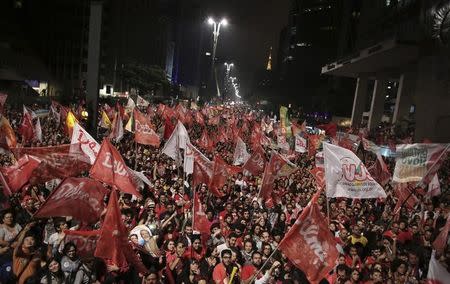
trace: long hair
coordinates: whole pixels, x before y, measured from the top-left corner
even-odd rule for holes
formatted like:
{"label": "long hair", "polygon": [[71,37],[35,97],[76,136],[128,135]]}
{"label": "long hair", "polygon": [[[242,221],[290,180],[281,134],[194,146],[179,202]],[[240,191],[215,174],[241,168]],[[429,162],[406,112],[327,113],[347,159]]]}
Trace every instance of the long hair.
{"label": "long hair", "polygon": [[[47,262],[46,268],[45,271],[46,272],[45,275],[47,279],[47,283],[51,284],[52,282],[52,276],[53,276],[57,279],[57,283],[60,284],[66,283],[65,282],[65,276],[61,269],[61,266],[60,259],[55,257],[51,257]],[[50,263],[54,261],[57,262],[59,265],[59,269],[56,273],[52,273],[49,268]]]}

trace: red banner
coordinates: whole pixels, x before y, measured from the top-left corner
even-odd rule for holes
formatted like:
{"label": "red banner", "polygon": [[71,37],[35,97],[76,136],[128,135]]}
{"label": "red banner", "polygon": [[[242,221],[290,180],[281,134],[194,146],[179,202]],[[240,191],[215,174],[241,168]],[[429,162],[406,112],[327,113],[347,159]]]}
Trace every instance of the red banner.
{"label": "red banner", "polygon": [[325,187],[325,183],[324,168],[322,167],[315,167],[314,169],[310,170],[310,172],[314,177],[316,182],[317,188],[320,191],[324,189]]}
{"label": "red banner", "polygon": [[121,212],[119,207],[117,194],[115,190],[113,190],[110,196],[107,210],[104,221],[101,228],[94,255],[105,260],[109,263],[116,265],[119,269],[124,270],[128,269],[129,265],[135,267],[139,273],[145,274],[147,272],[145,268],[132,251],[131,247],[128,243],[128,233],[121,217]]}
{"label": "red banner", "polygon": [[271,193],[273,184],[276,178],[283,176],[287,176],[295,170],[295,166],[284,158],[278,153],[274,152],[271,156],[269,162],[265,168],[262,182],[261,189],[259,196],[264,200],[269,198]]}
{"label": "red banner", "polygon": [[339,253],[336,247],[336,242],[334,237],[329,230],[324,217],[321,213],[317,203],[315,200],[318,195],[316,195],[308,206],[303,211],[295,223],[280,243],[279,248],[292,262],[297,267],[305,273],[308,280],[312,283],[319,283],[336,265]]}
{"label": "red banner", "polygon": [[149,145],[156,147],[160,147],[160,141],[159,136],[155,133],[154,128],[150,120],[143,115],[140,111],[135,108],[134,110],[135,128],[135,141],[140,144]]}
{"label": "red banner", "polygon": [[0,170],[3,176],[6,188],[9,189],[9,195],[16,191],[28,182],[32,175],[34,170],[38,167],[41,162],[38,158],[29,155],[25,155],[19,159],[15,165],[8,167],[4,168],[0,168]]}
{"label": "red banner", "polygon": [[72,176],[78,176],[84,171],[88,171],[90,167],[89,158],[81,151],[80,144],[67,144],[63,145],[48,147],[35,147],[13,148],[11,150],[15,157],[19,159],[25,155],[29,155],[34,156],[41,160],[41,164],[34,170],[30,180],[30,184],[39,184],[57,178],[61,179]]}
{"label": "red banner", "polygon": [[204,129],[202,135],[197,142],[198,146],[211,153],[214,147],[214,143],[213,142],[208,135],[206,129]]}
{"label": "red banner", "polygon": [[263,148],[259,145],[258,145],[251,156],[244,165],[243,168],[251,173],[256,176],[262,174],[266,165],[267,161],[265,156],[265,152]]}
{"label": "red banner", "polygon": [[226,183],[228,176],[235,174],[239,172],[240,172],[240,168],[238,167],[228,165],[223,159],[218,156],[214,156],[214,164],[212,177],[211,177],[209,185],[209,189],[214,195],[220,197],[224,194],[220,192],[220,190]]}
{"label": "red banner", "polygon": [[57,188],[53,190],[44,203],[40,207],[34,216],[39,218],[47,217],[70,216],[78,220],[86,222],[90,224],[96,223],[104,209],[104,195],[108,192],[101,183],[89,178],[67,178],[61,182]]}
{"label": "red banner", "polygon": [[110,140],[105,139],[102,143],[99,153],[95,162],[90,171],[90,176],[98,180],[113,186],[115,186],[122,191],[136,196],[141,198],[141,194],[137,191],[137,187],[133,180],[133,178],[120,154],[109,141]]}
{"label": "red banner", "polygon": [[192,224],[193,228],[193,230],[197,231],[201,233],[208,234],[210,233],[210,228],[211,224],[207,218],[197,193],[194,189],[193,206],[193,215],[194,215]]}
{"label": "red banner", "polygon": [[65,243],[73,242],[76,246],[77,250],[77,255],[82,257],[89,256],[93,256],[96,246],[96,245],[100,232],[99,230],[91,231],[77,231],[65,230]]}

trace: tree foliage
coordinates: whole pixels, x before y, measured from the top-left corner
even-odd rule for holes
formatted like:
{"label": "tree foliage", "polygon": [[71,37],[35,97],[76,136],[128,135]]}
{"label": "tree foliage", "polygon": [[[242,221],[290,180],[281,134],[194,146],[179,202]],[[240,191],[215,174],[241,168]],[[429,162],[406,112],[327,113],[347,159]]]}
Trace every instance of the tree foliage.
{"label": "tree foliage", "polygon": [[165,71],[161,67],[154,65],[150,65],[150,66],[133,62],[123,64],[123,68],[121,70],[121,75],[124,81],[128,84],[130,88],[134,88],[140,91],[138,92],[144,95],[161,88],[164,90],[170,86],[170,83],[167,78]]}

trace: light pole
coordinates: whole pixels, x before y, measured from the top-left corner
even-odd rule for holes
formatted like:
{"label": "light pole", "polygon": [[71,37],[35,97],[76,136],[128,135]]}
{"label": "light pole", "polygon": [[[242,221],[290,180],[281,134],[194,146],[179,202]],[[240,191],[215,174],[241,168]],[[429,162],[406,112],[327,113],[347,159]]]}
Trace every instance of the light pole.
{"label": "light pole", "polygon": [[226,73],[224,83],[224,92],[225,92],[224,96],[226,96],[228,93],[228,88],[230,84],[230,72],[232,67],[234,67],[234,65],[233,63],[229,63],[225,62],[224,64],[226,67]]}
{"label": "light pole", "polygon": [[211,79],[215,78],[216,87],[217,91],[217,95],[220,97],[220,92],[218,84],[217,79],[216,71],[214,66],[217,44],[221,26],[226,26],[228,23],[226,19],[222,19],[221,21],[217,23],[214,19],[210,17],[208,20],[208,23],[213,26],[213,48],[211,64]]}

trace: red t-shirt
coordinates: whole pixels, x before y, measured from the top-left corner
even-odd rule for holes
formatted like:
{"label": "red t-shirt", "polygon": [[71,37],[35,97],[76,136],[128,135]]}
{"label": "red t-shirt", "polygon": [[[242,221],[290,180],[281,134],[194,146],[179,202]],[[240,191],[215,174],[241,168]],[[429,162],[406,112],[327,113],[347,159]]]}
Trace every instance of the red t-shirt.
{"label": "red t-shirt", "polygon": [[220,263],[214,268],[213,273],[213,279],[215,283],[219,283],[228,284],[224,281],[226,277],[227,279],[227,274],[225,266],[224,267],[223,263]]}
{"label": "red t-shirt", "polygon": [[[257,270],[255,266],[253,265],[244,265],[242,268],[241,277],[242,281],[245,281],[250,280],[250,279]],[[263,277],[263,275],[261,272],[257,275],[256,279],[259,279]]]}

